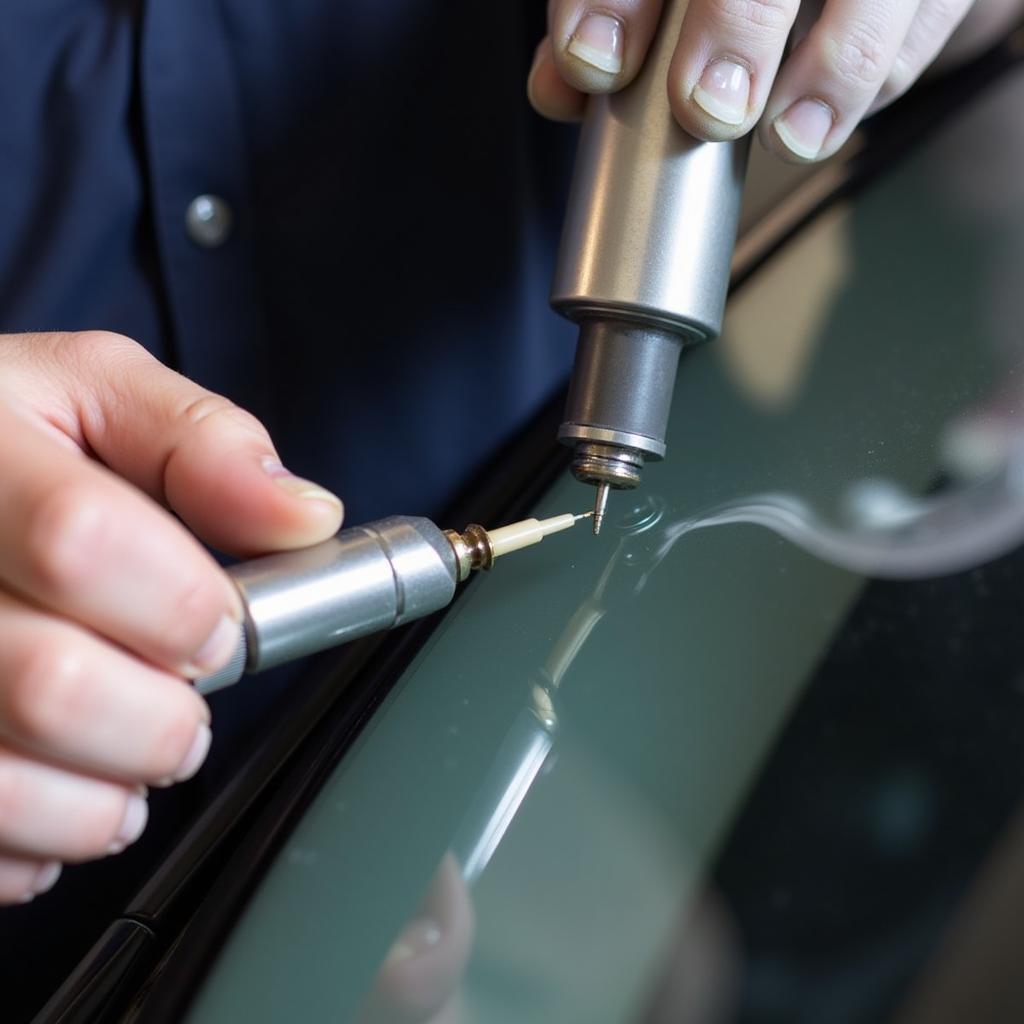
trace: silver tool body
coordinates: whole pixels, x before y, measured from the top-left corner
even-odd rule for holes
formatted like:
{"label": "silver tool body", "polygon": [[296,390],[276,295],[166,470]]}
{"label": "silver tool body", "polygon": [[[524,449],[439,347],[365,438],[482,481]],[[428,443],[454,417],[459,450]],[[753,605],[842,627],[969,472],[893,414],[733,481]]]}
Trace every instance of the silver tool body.
{"label": "silver tool body", "polygon": [[454,547],[444,532],[426,518],[396,516],[344,530],[329,540],[306,549],[269,555],[228,569],[241,594],[245,616],[240,645],[233,661],[220,672],[196,682],[197,689],[204,694],[237,682],[244,673],[252,673],[420,618],[449,604],[461,575]]}
{"label": "silver tool body", "polygon": [[608,489],[634,487],[639,482],[645,460],[660,460],[666,453],[665,438],[679,355],[684,345],[714,338],[720,332],[750,140],[716,144],[698,141],[679,127],[670,108],[667,88],[669,64],[689,0],[668,0],[655,41],[638,79],[618,94],[591,97],[580,139],[551,298],[552,307],[581,326],[576,358],[560,440],[574,447],[573,475],[599,488],[594,525],[598,530]]}
{"label": "silver tool body", "polygon": [[256,672],[421,618],[450,604],[458,585],[476,569],[489,569],[498,557],[540,542],[545,537],[571,527],[586,515],[565,514],[542,520],[529,519],[490,531],[474,523],[461,532],[442,530],[425,517],[395,516],[343,530],[331,539],[305,549],[269,555],[227,569],[241,595],[244,614],[238,646],[230,662],[220,671],[195,681],[196,689],[206,694],[238,682],[244,674]]}

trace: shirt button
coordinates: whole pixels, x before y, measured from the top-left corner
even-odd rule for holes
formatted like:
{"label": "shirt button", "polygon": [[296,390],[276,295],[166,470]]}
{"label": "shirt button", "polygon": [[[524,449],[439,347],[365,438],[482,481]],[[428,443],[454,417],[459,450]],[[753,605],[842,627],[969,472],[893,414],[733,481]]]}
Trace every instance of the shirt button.
{"label": "shirt button", "polygon": [[233,223],[233,215],[230,207],[224,199],[212,194],[203,194],[194,198],[188,205],[185,218],[186,231],[191,241],[204,248],[215,248],[223,245],[230,235]]}

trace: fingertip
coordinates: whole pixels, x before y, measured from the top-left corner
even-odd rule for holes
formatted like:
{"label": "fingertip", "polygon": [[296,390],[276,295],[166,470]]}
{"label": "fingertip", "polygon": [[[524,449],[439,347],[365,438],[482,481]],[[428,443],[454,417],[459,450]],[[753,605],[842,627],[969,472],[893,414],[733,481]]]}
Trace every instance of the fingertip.
{"label": "fingertip", "polygon": [[174,508],[197,534],[218,549],[234,556],[247,556],[307,546],[329,538],[340,528],[343,517],[342,501],[329,490],[286,469],[273,452],[265,449],[223,453],[220,458],[195,460],[181,477],[169,481],[168,495]]}
{"label": "fingertip", "polygon": [[182,669],[182,674],[189,678],[195,678],[217,672],[231,661],[240,644],[241,610],[237,592],[233,585],[227,584],[232,596],[233,611],[237,607],[237,614],[221,616],[205,640]]}
{"label": "fingertip", "polygon": [[676,120],[687,133],[700,141],[711,142],[724,142],[738,140],[750,132],[753,126],[749,118],[740,123],[732,124],[711,115],[694,100],[688,102],[682,99],[673,99],[670,104]]}
{"label": "fingertip", "polygon": [[831,106],[818,98],[804,97],[791,104],[777,116],[763,122],[761,132],[762,142],[768,149],[787,162],[801,164],[812,164],[824,160],[837,150],[846,138],[838,137],[835,131],[837,116]]}
{"label": "fingertip", "polygon": [[[324,540],[338,532],[343,522],[344,510],[341,500],[319,488],[312,488],[301,493],[292,502],[296,510],[289,518],[284,537],[273,545],[273,549],[305,546]],[[296,483],[309,486],[308,481],[296,479]]]}
{"label": "fingertip", "polygon": [[731,58],[719,58],[709,62],[698,77],[678,73],[675,61],[670,76],[670,102],[676,119],[684,129],[698,139],[714,142],[733,141],[747,134],[756,122],[757,112],[751,110],[751,71],[745,63]]}
{"label": "fingertip", "polygon": [[560,69],[569,84],[584,92],[598,94],[611,92],[625,84],[624,75],[625,26],[619,17],[603,11],[589,11],[583,15],[559,52]]}
{"label": "fingertip", "polygon": [[[260,458],[260,468],[277,490],[273,505],[279,507],[280,517],[278,522],[284,533],[275,547],[297,547],[315,543],[328,538],[339,530],[344,518],[344,504],[338,496],[322,486],[295,474],[283,466],[275,456]],[[283,495],[285,506],[280,506]]]}
{"label": "fingertip", "polygon": [[631,83],[643,68],[661,16],[662,0],[553,0],[549,5],[549,26],[553,61],[558,72],[571,87],[585,94],[605,94],[617,92]]}
{"label": "fingertip", "polygon": [[555,67],[550,37],[546,36],[538,46],[527,82],[527,94],[530,104],[541,116],[556,122],[571,123],[579,121],[585,112],[586,96],[568,84]]}
{"label": "fingertip", "polygon": [[290,495],[321,506],[320,511],[328,510],[332,516],[337,519],[339,525],[345,509],[339,497],[325,488],[309,480],[296,476],[283,466],[276,457],[264,457],[261,461],[262,470],[281,488]]}
{"label": "fingertip", "polygon": [[[4,855],[0,855],[0,905],[9,904],[25,904],[30,902],[37,896],[49,890],[55,883],[60,872],[59,862],[41,862]],[[53,865],[57,865],[55,873]]]}
{"label": "fingertip", "polygon": [[149,808],[144,787],[140,787],[138,791],[129,792],[125,801],[122,819],[106,850],[109,855],[115,855],[122,852],[140,838],[148,822]]}

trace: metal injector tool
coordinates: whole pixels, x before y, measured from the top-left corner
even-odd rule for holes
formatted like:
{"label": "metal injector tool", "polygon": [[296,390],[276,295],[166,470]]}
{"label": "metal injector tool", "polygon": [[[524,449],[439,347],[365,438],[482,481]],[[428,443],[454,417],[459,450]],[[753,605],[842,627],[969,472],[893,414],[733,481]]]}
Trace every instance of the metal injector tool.
{"label": "metal injector tool", "polygon": [[619,93],[590,97],[580,138],[551,298],[552,308],[579,324],[579,337],[564,421],[558,431],[559,440],[575,448],[571,471],[578,480],[597,486],[592,530],[600,532],[610,489],[634,488],[639,483],[645,462],[665,457],[666,431],[680,353],[684,345],[716,337],[720,332],[750,141],[704,143],[687,134],[676,122],[668,99],[669,66],[689,0],[667,0],[652,48],[637,79]]}
{"label": "metal injector tool", "polygon": [[309,548],[273,554],[238,564],[227,570],[241,594],[244,615],[238,646],[230,662],[217,673],[195,680],[196,689],[206,694],[238,682],[243,676],[426,616],[450,604],[458,583],[465,581],[474,570],[491,568],[496,558],[534,544],[592,514],[566,514],[540,520],[531,518],[489,531],[474,523],[461,532],[441,529],[424,517],[395,516],[340,531],[335,537]]}

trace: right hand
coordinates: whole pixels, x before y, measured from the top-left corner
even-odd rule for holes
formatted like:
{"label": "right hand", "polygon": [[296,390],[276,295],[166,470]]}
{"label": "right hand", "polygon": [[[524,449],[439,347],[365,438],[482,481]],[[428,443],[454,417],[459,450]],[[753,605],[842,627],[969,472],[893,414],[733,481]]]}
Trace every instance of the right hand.
{"label": "right hand", "polygon": [[[784,159],[800,162],[823,160],[837,151],[862,119],[902,95],[929,67],[957,31],[952,49],[978,48],[992,42],[1022,15],[1023,0],[688,0],[665,86],[678,124],[700,140],[719,141],[740,138],[760,122],[760,142]],[[583,114],[585,93],[612,93],[627,86],[641,69],[667,0],[548,0],[548,33],[538,48],[528,82],[528,95],[537,112],[556,120],[576,120]],[[786,43],[799,19],[796,44],[785,58]]]}
{"label": "right hand", "polygon": [[282,469],[266,430],[253,416],[161,365],[136,343],[115,334],[89,333],[0,336],[0,902],[23,902],[54,884],[63,861],[79,861],[119,852],[139,837],[147,821],[146,786],[167,786],[196,773],[210,745],[210,710],[185,679],[209,673],[227,662],[237,643],[241,607],[235,588],[210,555],[162,505],[168,506],[200,536],[223,551],[243,555],[302,546],[330,537],[340,526],[343,507],[336,497]]}

